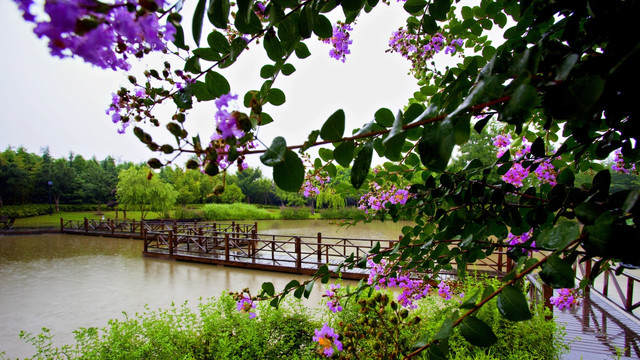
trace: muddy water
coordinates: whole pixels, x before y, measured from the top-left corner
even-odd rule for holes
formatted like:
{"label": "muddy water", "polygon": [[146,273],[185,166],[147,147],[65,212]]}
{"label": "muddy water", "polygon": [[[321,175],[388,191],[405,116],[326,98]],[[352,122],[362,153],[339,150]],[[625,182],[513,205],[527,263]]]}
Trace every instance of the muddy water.
{"label": "muddy water", "polygon": [[[74,330],[80,327],[103,327],[111,318],[124,318],[123,312],[131,314],[144,311],[147,304],[150,309],[163,308],[186,301],[195,308],[199,300],[220,295],[224,290],[239,291],[246,287],[257,293],[264,281],[272,281],[277,289],[281,289],[292,279],[303,281],[307,277],[270,272],[143,258],[141,254],[142,242],[138,240],[51,234],[30,236],[0,236],[0,352],[7,358],[25,357],[34,355],[34,349],[17,337],[21,330],[36,334],[45,326],[55,335],[54,344],[72,343]],[[338,229],[324,221],[277,221],[259,222],[260,233],[314,236],[320,231],[325,237],[351,237],[387,240],[397,239],[403,225],[389,222]],[[306,305],[313,306],[319,302],[321,291],[314,291]]]}

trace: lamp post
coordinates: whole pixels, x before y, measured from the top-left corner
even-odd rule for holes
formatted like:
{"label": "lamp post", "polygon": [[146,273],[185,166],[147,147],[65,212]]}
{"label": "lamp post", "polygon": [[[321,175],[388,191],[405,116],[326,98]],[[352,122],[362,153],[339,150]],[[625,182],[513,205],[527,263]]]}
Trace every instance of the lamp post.
{"label": "lamp post", "polygon": [[51,194],[53,182],[50,180],[48,181],[49,197],[49,209],[50,217],[52,214],[52,194]]}

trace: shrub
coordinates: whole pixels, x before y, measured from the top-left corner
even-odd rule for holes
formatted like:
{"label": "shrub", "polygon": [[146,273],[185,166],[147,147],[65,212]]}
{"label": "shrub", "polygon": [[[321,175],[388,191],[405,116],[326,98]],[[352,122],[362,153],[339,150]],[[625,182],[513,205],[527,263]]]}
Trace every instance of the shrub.
{"label": "shrub", "polygon": [[199,220],[205,218],[205,211],[202,209],[193,209],[182,207],[173,211],[172,216],[173,219],[182,220],[192,220],[196,219]]}
{"label": "shrub", "polygon": [[204,210],[206,220],[218,221],[223,220],[272,220],[277,218],[277,215],[270,212],[264,209],[260,209],[253,205],[238,203],[233,204],[208,204],[203,207],[203,212]]}
{"label": "shrub", "polygon": [[309,208],[305,207],[281,207],[280,210],[280,219],[287,220],[297,220],[308,219],[310,216],[310,212]]}
{"label": "shrub", "polygon": [[346,208],[334,209],[325,209],[320,212],[321,219],[349,219],[364,218],[365,214],[364,210],[359,209],[355,207],[344,207]]}

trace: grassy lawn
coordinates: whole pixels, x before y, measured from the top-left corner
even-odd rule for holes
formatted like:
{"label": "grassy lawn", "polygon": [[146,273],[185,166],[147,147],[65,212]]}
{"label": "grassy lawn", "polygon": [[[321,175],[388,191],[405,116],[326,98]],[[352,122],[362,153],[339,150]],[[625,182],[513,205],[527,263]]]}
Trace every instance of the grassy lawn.
{"label": "grassy lawn", "polygon": [[[94,211],[88,211],[86,212],[64,212],[54,213],[51,215],[45,215],[23,218],[16,219],[14,226],[16,228],[52,227],[60,227],[60,217],[66,220],[83,221],[85,217],[89,219],[100,219],[103,217],[111,219],[115,219],[115,211],[103,211],[101,216]],[[140,211],[127,211],[127,219],[139,221],[140,219]],[[146,218],[147,220],[157,219],[158,215],[155,213],[149,213]],[[123,213],[120,211],[118,214],[118,219],[123,220]]]}

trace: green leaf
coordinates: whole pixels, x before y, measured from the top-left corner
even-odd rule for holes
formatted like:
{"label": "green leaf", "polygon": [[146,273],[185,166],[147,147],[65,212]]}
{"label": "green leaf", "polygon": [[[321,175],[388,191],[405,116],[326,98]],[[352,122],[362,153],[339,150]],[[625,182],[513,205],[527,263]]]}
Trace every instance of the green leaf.
{"label": "green leaf", "polygon": [[226,37],[221,33],[217,31],[212,31],[207,37],[207,42],[211,49],[223,55],[225,55],[229,53],[231,49],[231,46]]}
{"label": "green leaf", "polygon": [[283,291],[285,292],[293,288],[299,287],[300,285],[299,281],[295,280],[291,280],[285,287]]}
{"label": "green leaf", "polygon": [[284,92],[282,90],[275,88],[271,88],[268,93],[267,96],[267,101],[272,104],[276,106],[277,106],[281,105],[285,103],[286,99]]}
{"label": "green leaf", "polygon": [[355,144],[354,140],[350,140],[342,142],[335,148],[333,153],[336,161],[343,167],[348,167],[353,159],[354,152],[355,148]]}
{"label": "green leaf", "polygon": [[260,156],[260,159],[263,164],[267,166],[275,166],[283,162],[285,158],[285,154],[287,150],[286,144],[286,140],[282,137],[278,136],[273,140],[271,145],[264,154]]}
{"label": "green leaf", "polygon": [[364,144],[362,148],[357,155],[351,170],[351,177],[350,175],[351,182],[355,189],[359,189],[365,181],[368,174],[372,159],[373,153],[373,141],[369,141]]}
{"label": "green leaf", "polygon": [[300,42],[296,45],[295,49],[295,53],[296,55],[299,59],[303,59],[311,55],[311,54],[306,44],[302,42]]}
{"label": "green leaf", "polygon": [[342,139],[345,128],[345,114],[343,110],[339,109],[328,118],[323,125],[320,131],[321,138],[327,141],[337,141]]}
{"label": "green leaf", "polygon": [[439,123],[435,123],[425,126],[423,137],[419,140],[418,149],[421,161],[426,166],[428,170],[436,172],[443,172],[446,168],[455,144],[452,125],[449,118]]}
{"label": "green leaf", "polygon": [[221,96],[230,92],[230,85],[224,76],[214,71],[210,70],[205,76],[205,81],[208,91],[216,98]]}
{"label": "green leaf", "polygon": [[315,21],[315,14],[311,5],[307,5],[302,8],[298,21],[298,27],[300,36],[304,39],[310,38],[314,27]]}
{"label": "green leaf", "polygon": [[394,124],[395,118],[392,111],[386,108],[382,108],[378,110],[377,110],[374,116],[375,122],[385,127],[390,127]]}
{"label": "green leaf", "polygon": [[313,29],[313,33],[317,35],[321,39],[331,38],[333,35],[333,28],[331,23],[329,19],[323,15],[318,15],[315,19],[315,23]]}
{"label": "green leaf", "polygon": [[435,341],[436,340],[443,340],[449,338],[453,333],[453,326],[454,320],[450,318],[447,319],[446,318],[438,331],[434,336]]}
{"label": "green leaf", "polygon": [[443,21],[447,19],[447,14],[451,6],[451,0],[434,0],[429,7],[429,13],[434,19],[439,21]]}
{"label": "green leaf", "polygon": [[292,64],[288,63],[287,63],[283,65],[281,70],[283,75],[287,76],[290,75],[296,71],[296,69]]}
{"label": "green leaf", "polygon": [[202,27],[204,16],[204,12],[207,0],[199,0],[196,7],[193,17],[192,22],[192,32],[194,40],[197,46],[199,46],[200,39],[201,37]]}
{"label": "green leaf", "polygon": [[230,11],[230,7],[229,0],[211,0],[209,6],[207,13],[209,20],[211,24],[218,28],[226,30]]}
{"label": "green leaf", "polygon": [[481,347],[487,347],[492,345],[497,342],[497,338],[491,328],[486,323],[474,316],[467,316],[462,322],[460,326],[460,333],[467,341],[473,345]]}
{"label": "green leaf", "polygon": [[391,160],[398,161],[402,159],[402,148],[405,142],[406,137],[406,133],[402,130],[403,122],[403,118],[402,113],[403,112],[399,111],[396,117],[393,125],[388,136],[382,141],[385,147],[385,156]]}
{"label": "green leaf", "polygon": [[262,67],[260,71],[260,77],[264,79],[268,79],[274,76],[275,72],[276,72],[276,68],[272,65],[267,64]]}
{"label": "green leaf", "polygon": [[268,296],[272,296],[275,294],[275,290],[274,285],[270,282],[266,282],[262,284],[262,289]]}
{"label": "green leaf", "polygon": [[512,285],[506,285],[498,296],[497,302],[497,306],[501,314],[507,319],[514,322],[527,320],[532,317],[526,298],[520,289]]}
{"label": "green leaf", "polygon": [[572,261],[564,260],[560,258],[557,254],[553,254],[543,265],[540,275],[541,279],[550,286],[555,289],[560,288],[575,288],[575,271],[572,267]]}
{"label": "green leaf", "polygon": [[536,244],[545,248],[555,250],[564,248],[574,240],[578,238],[580,234],[580,224],[572,221],[565,221],[549,229],[546,229],[540,233],[536,239]]}
{"label": "green leaf", "polygon": [[207,61],[218,61],[222,58],[221,57],[219,53],[210,48],[198,48],[193,50],[194,55],[195,55],[200,58]]}
{"label": "green leaf", "polygon": [[191,84],[191,88],[194,96],[195,96],[198,101],[209,101],[215,99],[215,96],[214,96],[209,92],[205,83],[201,81],[196,81],[195,83]]}
{"label": "green leaf", "polygon": [[416,15],[420,13],[426,7],[427,3],[427,1],[423,0],[407,0],[404,5],[403,7],[408,13],[412,15]]}
{"label": "green leaf", "polygon": [[198,74],[201,72],[201,68],[199,62],[199,57],[195,56],[192,56],[186,60],[184,70],[188,72],[190,72],[194,74]]}
{"label": "green leaf", "polygon": [[267,54],[270,59],[276,62],[280,61],[284,55],[284,52],[281,45],[280,41],[277,37],[274,31],[268,31],[264,37],[264,47]]}
{"label": "green leaf", "polygon": [[537,89],[529,83],[524,83],[517,87],[499,116],[499,120],[514,124],[520,124],[527,120],[528,120],[533,108],[539,104],[539,99]]}
{"label": "green leaf", "polygon": [[318,151],[320,157],[326,162],[330,161],[334,159],[333,151],[329,149],[324,148],[320,148]]}
{"label": "green leaf", "polygon": [[304,178],[304,165],[296,153],[291,150],[286,150],[285,155],[284,162],[274,165],[273,176],[274,181],[278,187],[285,191],[294,192],[298,192],[303,184]]}
{"label": "green leaf", "polygon": [[314,281],[311,281],[305,286],[304,291],[304,297],[308,299],[312,291],[313,287],[315,283]]}

